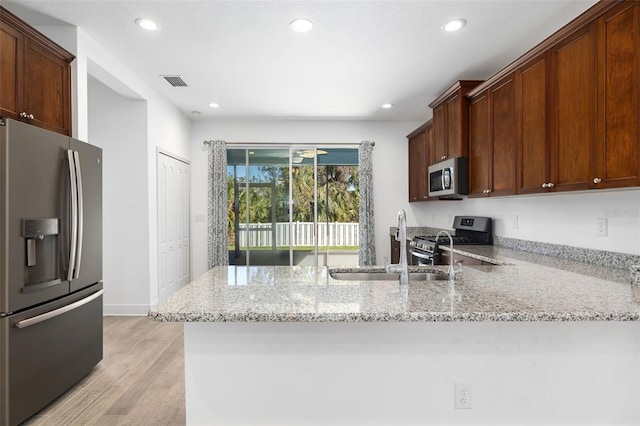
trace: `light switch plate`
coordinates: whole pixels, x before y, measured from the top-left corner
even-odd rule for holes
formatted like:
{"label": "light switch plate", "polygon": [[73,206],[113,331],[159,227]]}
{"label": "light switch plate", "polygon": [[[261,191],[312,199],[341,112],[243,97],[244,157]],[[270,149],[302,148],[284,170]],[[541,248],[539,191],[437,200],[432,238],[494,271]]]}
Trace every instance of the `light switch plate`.
{"label": "light switch plate", "polygon": [[598,236],[605,237],[608,235],[608,219],[606,218],[597,218],[597,231],[596,235]]}

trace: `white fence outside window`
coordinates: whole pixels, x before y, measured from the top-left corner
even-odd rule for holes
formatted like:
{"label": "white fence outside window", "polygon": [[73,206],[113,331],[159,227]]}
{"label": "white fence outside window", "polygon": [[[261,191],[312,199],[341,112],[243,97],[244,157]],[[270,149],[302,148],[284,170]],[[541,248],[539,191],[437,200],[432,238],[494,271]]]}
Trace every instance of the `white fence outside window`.
{"label": "white fence outside window", "polygon": [[[318,247],[333,246],[359,246],[359,223],[347,223],[333,222],[331,223],[318,223]],[[314,246],[314,222],[293,222],[290,227],[288,222],[275,223],[275,242],[277,247],[289,246],[291,241],[293,246]],[[249,223],[248,232],[245,224],[241,223],[239,227],[239,239],[240,247],[273,247],[272,223]]]}

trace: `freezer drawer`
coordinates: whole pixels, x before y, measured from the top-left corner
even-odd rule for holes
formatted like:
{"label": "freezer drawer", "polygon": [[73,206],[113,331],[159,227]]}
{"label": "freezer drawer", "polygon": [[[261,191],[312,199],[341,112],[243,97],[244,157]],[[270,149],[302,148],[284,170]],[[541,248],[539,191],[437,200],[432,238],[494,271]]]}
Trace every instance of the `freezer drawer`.
{"label": "freezer drawer", "polygon": [[0,319],[1,378],[0,413],[0,424],[17,425],[39,411],[71,387],[92,370],[102,358],[103,353],[102,282],[86,289],[42,306],[8,317]]}

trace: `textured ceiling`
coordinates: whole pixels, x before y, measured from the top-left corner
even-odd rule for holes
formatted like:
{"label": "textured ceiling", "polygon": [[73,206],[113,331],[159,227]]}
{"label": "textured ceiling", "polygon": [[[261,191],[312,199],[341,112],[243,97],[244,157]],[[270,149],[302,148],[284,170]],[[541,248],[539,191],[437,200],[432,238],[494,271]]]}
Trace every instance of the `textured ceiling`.
{"label": "textured ceiling", "polygon": [[[185,113],[201,111],[200,120],[214,117],[313,119],[422,120],[431,115],[426,105],[458,79],[484,79],[529,49],[594,4],[594,0],[430,1],[156,1],[40,0],[3,1],[3,5],[34,25],[55,25],[67,23],[80,27]],[[310,33],[292,33],[287,24],[296,17],[306,17],[315,24]],[[469,24],[457,33],[444,33],[440,28],[443,22],[451,17],[463,17]],[[133,24],[138,17],[152,17],[161,27],[159,31],[148,33]],[[160,75],[180,75],[189,87],[171,87]],[[393,108],[386,110],[381,108],[382,103],[393,103]],[[210,102],[221,104],[219,109],[208,108]]]}

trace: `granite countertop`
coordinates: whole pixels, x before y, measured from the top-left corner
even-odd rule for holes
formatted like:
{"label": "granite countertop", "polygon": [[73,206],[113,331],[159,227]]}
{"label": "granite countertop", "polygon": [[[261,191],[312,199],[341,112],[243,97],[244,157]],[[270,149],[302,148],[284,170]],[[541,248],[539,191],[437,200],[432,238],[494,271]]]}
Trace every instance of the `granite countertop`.
{"label": "granite countertop", "polygon": [[[460,321],[598,321],[602,320],[631,321],[640,320],[640,285],[631,283],[632,277],[629,269],[614,269],[582,262],[558,259],[495,246],[457,246],[454,251],[468,256],[493,260],[502,265],[463,266],[463,270],[454,283],[447,281],[413,281],[403,287],[396,281],[343,281],[332,279],[329,272],[335,268],[298,266],[231,266],[215,267],[151,309],[149,318],[158,321],[203,322],[317,322]],[[369,268],[349,267],[345,269],[362,271]],[[447,266],[435,266],[440,272],[446,271]],[[432,267],[411,267],[415,270]]]}

